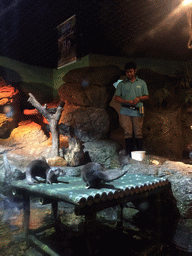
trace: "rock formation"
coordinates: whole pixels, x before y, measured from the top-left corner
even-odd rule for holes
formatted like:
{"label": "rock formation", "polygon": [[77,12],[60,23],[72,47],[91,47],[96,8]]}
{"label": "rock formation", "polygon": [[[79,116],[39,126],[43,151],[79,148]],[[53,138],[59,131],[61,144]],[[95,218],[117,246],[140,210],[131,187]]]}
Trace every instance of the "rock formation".
{"label": "rock formation", "polygon": [[182,159],[182,152],[184,148],[183,131],[184,127],[181,122],[181,112],[180,108],[175,110],[168,110],[153,112],[155,111],[146,111],[144,122],[143,132],[145,140],[145,146],[147,150],[147,153],[157,155],[170,157],[174,157],[178,159]]}
{"label": "rock formation", "polygon": [[[78,131],[77,137],[82,141],[87,141],[107,138],[111,123],[111,119],[110,115],[111,111],[109,111],[109,105],[115,91],[113,84],[120,77],[121,73],[120,68],[116,66],[102,66],[100,67],[89,67],[81,68],[70,71],[63,77],[64,83],[58,90],[59,95],[61,100],[65,102],[65,109],[62,114],[60,122],[71,126]],[[116,115],[116,120],[113,120],[113,122],[118,123],[118,115]]]}
{"label": "rock formation", "polygon": [[77,138],[84,142],[107,138],[108,133],[110,129],[110,118],[106,110],[102,108],[87,107],[83,107],[72,105],[66,102],[64,110],[61,116],[60,123],[61,124],[67,124],[65,125],[70,126],[74,133]]}
{"label": "rock formation", "polygon": [[[192,112],[191,103],[188,99],[190,95],[186,99],[182,92],[189,91],[191,87],[184,87],[188,85],[179,85],[179,78],[166,75],[158,73],[149,69],[143,68],[137,71],[138,77],[146,81],[148,87],[149,93],[149,100],[144,103],[145,108],[145,112],[143,132],[146,151],[151,154],[169,157],[174,157],[177,159],[181,159],[183,156],[183,151],[187,149],[190,144],[192,144],[192,120],[191,116]],[[183,77],[186,74],[182,72]],[[184,82],[187,79],[182,78]],[[188,102],[188,105],[185,103]]]}
{"label": "rock formation", "polygon": [[1,76],[0,81],[0,138],[4,138],[8,137],[13,129],[17,126],[20,116],[20,100],[19,91],[10,85],[7,85],[3,78]]}

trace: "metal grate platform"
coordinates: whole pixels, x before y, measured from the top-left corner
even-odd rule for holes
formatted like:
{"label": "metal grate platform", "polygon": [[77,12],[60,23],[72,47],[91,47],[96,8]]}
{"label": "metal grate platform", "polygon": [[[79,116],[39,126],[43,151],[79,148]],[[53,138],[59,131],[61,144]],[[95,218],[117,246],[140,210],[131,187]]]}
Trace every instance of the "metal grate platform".
{"label": "metal grate platform", "polygon": [[151,193],[159,193],[162,189],[162,191],[170,187],[169,181],[163,178],[158,178],[150,176],[145,176],[128,173],[119,179],[112,182],[101,185],[99,189],[95,189],[93,188],[87,189],[85,184],[81,178],[69,177],[62,177],[59,179],[59,183],[49,184],[42,183],[35,185],[29,185],[24,181],[18,181],[12,183],[13,188],[17,191],[19,190],[22,194],[27,192],[29,195],[41,197],[52,200],[63,201],[75,205],[76,214],[85,214],[85,211],[94,206],[94,211],[98,211],[105,208],[128,201],[132,201],[136,197],[147,196]]}

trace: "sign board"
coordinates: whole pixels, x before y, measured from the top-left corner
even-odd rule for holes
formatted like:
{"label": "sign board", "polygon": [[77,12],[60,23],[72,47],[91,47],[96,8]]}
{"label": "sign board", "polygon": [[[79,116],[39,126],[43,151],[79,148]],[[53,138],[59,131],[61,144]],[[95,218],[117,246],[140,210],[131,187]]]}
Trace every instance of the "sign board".
{"label": "sign board", "polygon": [[76,23],[76,16],[74,15],[64,22],[57,27],[58,35],[58,49],[59,53],[58,64],[58,68],[62,68],[61,67],[76,61],[77,60],[76,47],[75,27]]}

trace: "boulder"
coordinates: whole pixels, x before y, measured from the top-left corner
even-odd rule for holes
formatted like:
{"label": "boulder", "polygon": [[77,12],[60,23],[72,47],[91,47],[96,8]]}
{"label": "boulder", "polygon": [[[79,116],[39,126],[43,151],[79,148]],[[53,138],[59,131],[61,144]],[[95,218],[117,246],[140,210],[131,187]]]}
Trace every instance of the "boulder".
{"label": "boulder", "polygon": [[67,101],[77,106],[89,107],[102,108],[106,108],[110,103],[114,94],[115,90],[113,83],[117,81],[121,74],[120,68],[117,66],[103,66],[99,67],[87,67],[75,69],[70,71],[63,77],[64,83],[58,90],[59,95],[61,100],[65,102]]}
{"label": "boulder", "polygon": [[115,65],[104,65],[106,66],[91,67],[87,67],[79,68],[71,70],[63,77],[63,81],[65,82],[72,83],[77,83],[81,84],[85,87],[89,85],[90,84],[92,84],[103,87],[110,86],[115,82],[116,82],[121,75],[121,71],[119,67]]}
{"label": "boulder", "polygon": [[7,86],[0,86],[0,111],[6,113],[7,113],[8,109],[6,109],[6,106],[9,106],[13,108],[12,111],[14,115],[18,114],[18,112],[20,104],[20,100],[19,91],[15,88],[9,85]]}
{"label": "boulder", "polygon": [[95,140],[97,141],[88,142],[84,143],[84,152],[88,152],[90,158],[92,162],[96,162],[104,164],[105,167],[108,168],[119,168],[119,155],[120,145],[116,142],[112,140]]}
{"label": "boulder", "polygon": [[9,136],[11,132],[17,125],[20,118],[20,98],[19,91],[13,87],[9,85],[7,85],[3,79],[1,79],[0,84],[0,116],[1,114],[0,121],[0,136],[1,138],[5,138]]}
{"label": "boulder", "polygon": [[192,218],[192,215],[190,215],[192,208],[192,203],[191,205],[192,199],[192,165],[185,164],[181,162],[167,161],[159,168],[158,173],[158,177],[164,177],[168,179],[171,183],[173,194],[175,197],[177,201],[177,206],[179,210],[181,215],[185,217]]}
{"label": "boulder", "polygon": [[74,133],[76,137],[80,140],[84,142],[97,140],[98,139],[107,138],[110,128],[110,118],[106,110],[105,109],[89,107],[90,108],[82,107],[77,107],[73,105],[67,104],[66,104],[62,113],[60,121],[60,124],[66,124],[66,125],[71,127],[71,130],[74,130]]}
{"label": "boulder", "polygon": [[10,134],[14,127],[14,123],[12,118],[7,118],[4,114],[0,114],[0,138],[5,138],[9,137]]}
{"label": "boulder", "polygon": [[102,108],[106,108],[109,104],[112,99],[114,93],[114,89],[111,85],[111,87],[102,87],[95,85],[90,84],[89,86],[85,87],[81,86],[83,85],[79,83],[65,83],[58,89],[58,93],[59,95],[61,100],[65,102],[67,101],[77,106],[88,107]]}

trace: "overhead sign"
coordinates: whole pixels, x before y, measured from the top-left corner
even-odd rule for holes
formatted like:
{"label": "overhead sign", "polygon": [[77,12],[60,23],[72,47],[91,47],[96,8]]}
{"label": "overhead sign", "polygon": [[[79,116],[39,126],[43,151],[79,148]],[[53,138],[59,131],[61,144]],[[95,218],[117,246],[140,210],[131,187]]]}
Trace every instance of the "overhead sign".
{"label": "overhead sign", "polygon": [[76,61],[77,60],[76,47],[75,27],[76,23],[76,17],[75,15],[73,16],[61,24],[57,27],[58,33],[58,47],[59,53],[58,64],[58,68],[60,68],[63,66]]}

